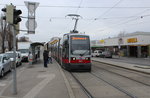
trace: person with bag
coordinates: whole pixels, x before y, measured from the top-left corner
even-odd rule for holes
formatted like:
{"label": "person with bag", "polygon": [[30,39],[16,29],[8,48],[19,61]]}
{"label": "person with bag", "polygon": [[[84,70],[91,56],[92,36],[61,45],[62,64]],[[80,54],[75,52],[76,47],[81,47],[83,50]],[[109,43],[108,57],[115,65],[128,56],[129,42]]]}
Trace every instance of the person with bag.
{"label": "person with bag", "polygon": [[49,63],[53,64],[52,63],[51,51],[49,51]]}

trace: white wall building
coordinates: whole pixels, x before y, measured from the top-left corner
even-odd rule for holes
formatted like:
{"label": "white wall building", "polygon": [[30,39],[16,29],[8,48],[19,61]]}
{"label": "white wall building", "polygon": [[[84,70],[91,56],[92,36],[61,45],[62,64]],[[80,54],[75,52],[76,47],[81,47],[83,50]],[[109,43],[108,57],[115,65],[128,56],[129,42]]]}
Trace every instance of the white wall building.
{"label": "white wall building", "polygon": [[146,57],[150,56],[150,32],[136,32],[134,33],[124,35],[126,36],[119,37],[109,38],[101,40],[91,41],[91,46],[93,47],[97,46],[98,47],[105,47],[105,49],[108,48],[112,51],[115,52],[119,52],[117,51],[121,50],[122,56],[126,56],[141,57]]}

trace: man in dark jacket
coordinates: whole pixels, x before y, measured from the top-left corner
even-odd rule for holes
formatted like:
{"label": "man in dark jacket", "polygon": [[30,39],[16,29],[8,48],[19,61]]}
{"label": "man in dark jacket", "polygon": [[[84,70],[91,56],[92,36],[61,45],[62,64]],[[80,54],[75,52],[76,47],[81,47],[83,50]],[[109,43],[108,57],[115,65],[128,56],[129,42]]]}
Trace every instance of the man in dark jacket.
{"label": "man in dark jacket", "polygon": [[44,66],[45,67],[49,67],[47,66],[49,54],[47,50],[44,50],[43,54]]}

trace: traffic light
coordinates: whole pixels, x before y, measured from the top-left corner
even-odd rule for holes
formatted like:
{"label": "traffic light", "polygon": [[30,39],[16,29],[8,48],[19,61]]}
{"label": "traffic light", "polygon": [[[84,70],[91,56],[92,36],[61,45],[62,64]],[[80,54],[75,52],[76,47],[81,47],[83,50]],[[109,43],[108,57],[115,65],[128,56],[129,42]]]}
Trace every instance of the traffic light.
{"label": "traffic light", "polygon": [[2,19],[7,21],[8,23],[13,24],[13,14],[14,6],[12,5],[6,5],[6,8],[2,8],[2,10],[5,14],[6,15],[2,17]]}
{"label": "traffic light", "polygon": [[[7,10],[6,8],[2,8],[1,11],[3,11],[5,14]],[[6,20],[6,16],[3,16],[2,19],[5,20]]]}
{"label": "traffic light", "polygon": [[14,9],[13,13],[14,11],[13,16],[13,24],[17,24],[22,20],[19,15],[23,13],[22,12],[21,10]]}

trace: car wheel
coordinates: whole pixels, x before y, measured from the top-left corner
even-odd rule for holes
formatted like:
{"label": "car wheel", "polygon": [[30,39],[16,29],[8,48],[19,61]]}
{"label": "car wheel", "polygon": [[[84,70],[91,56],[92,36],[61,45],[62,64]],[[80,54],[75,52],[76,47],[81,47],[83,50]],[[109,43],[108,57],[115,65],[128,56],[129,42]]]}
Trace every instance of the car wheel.
{"label": "car wheel", "polygon": [[4,75],[4,70],[2,68],[0,75],[2,78]]}

